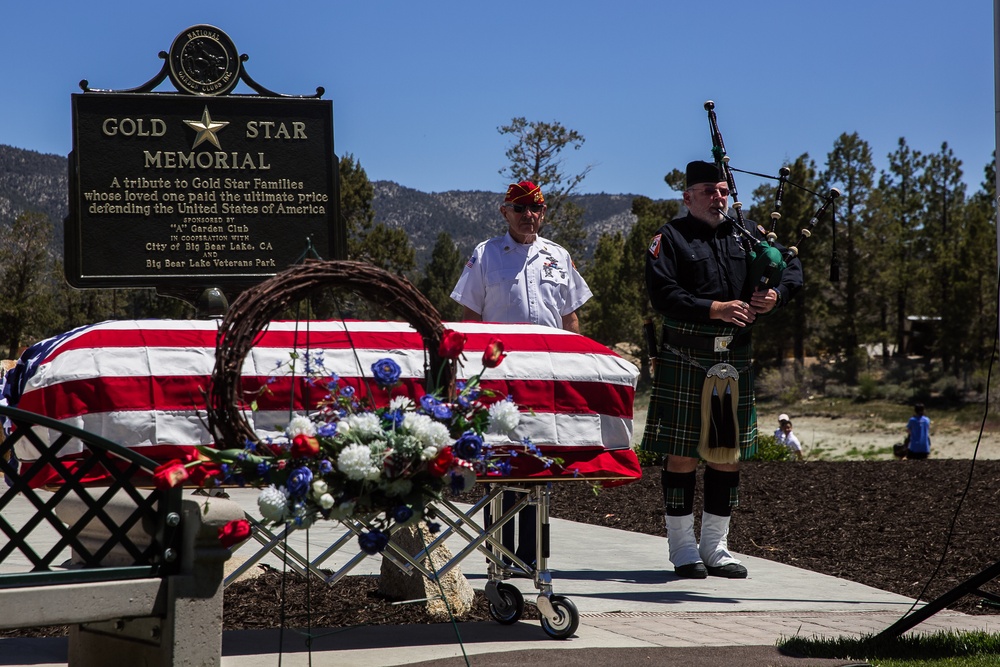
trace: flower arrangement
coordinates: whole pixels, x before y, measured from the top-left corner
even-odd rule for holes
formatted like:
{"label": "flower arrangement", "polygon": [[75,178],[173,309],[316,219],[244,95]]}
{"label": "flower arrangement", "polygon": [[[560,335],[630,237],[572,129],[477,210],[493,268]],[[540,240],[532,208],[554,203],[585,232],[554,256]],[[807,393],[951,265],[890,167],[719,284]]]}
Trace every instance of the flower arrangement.
{"label": "flower arrangement", "polygon": [[[371,366],[373,380],[391,395],[388,405],[376,407],[367,399],[359,399],[353,388],[333,373],[310,381],[326,390],[314,414],[293,416],[281,436],[252,442],[239,449],[199,448],[203,460],[187,464],[164,464],[158,480],[171,486],[191,477],[200,482],[248,484],[261,489],[257,506],[266,524],[307,528],[319,519],[343,520],[362,516],[371,528],[358,536],[362,551],[372,554],[382,551],[389,541],[389,527],[433,518],[426,505],[445,491],[460,493],[471,488],[478,475],[509,473],[509,458],[497,454],[482,438],[487,431],[510,434],[518,425],[521,413],[509,397],[499,400],[479,384],[481,373],[455,385],[447,398],[427,393],[415,401],[400,392],[392,395],[400,382],[401,368],[390,358],[380,359]],[[437,352],[444,358],[455,361],[463,352],[466,335],[447,329]],[[497,367],[506,356],[501,340],[493,338],[483,353],[483,370]],[[522,453],[540,458],[548,466],[558,461],[544,458],[526,439],[518,453],[505,448],[507,455]],[[439,527],[430,520],[427,524],[433,533]]]}

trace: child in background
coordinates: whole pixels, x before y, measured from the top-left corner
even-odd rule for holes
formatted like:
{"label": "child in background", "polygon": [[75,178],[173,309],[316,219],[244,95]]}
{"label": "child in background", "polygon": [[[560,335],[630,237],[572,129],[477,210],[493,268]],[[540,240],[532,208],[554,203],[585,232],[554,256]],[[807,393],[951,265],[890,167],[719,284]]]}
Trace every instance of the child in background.
{"label": "child in background", "polygon": [[785,446],[790,450],[797,460],[803,460],[801,443],[792,431],[792,423],[788,415],[783,413],[778,417],[779,427],[775,432],[775,438],[777,443]]}

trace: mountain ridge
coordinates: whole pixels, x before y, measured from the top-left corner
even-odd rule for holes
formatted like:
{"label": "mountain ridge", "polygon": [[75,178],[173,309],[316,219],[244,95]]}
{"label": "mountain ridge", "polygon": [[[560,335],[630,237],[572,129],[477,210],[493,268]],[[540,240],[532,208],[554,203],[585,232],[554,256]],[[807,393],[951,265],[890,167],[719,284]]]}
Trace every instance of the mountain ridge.
{"label": "mountain ridge", "polygon": [[[372,203],[376,222],[405,229],[413,244],[419,270],[428,262],[440,231],[448,232],[463,254],[470,253],[477,243],[504,232],[505,225],[498,209],[504,193],[473,190],[454,190],[426,193],[392,181],[372,181],[374,196]],[[25,210],[41,211],[54,223],[54,248],[61,253],[63,238],[63,222],[68,213],[68,158],[0,144],[0,224],[10,224]],[[575,194],[570,200],[584,209],[582,223],[587,236],[583,259],[590,257],[600,234],[618,231],[627,233],[636,220],[630,208],[635,194]]]}

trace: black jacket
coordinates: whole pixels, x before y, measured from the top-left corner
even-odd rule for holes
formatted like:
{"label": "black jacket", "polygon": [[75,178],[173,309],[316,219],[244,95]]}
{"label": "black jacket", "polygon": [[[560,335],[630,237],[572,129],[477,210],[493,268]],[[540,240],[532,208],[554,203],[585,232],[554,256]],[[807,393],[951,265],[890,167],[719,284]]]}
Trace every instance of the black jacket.
{"label": "black jacket", "polygon": [[[648,293],[653,307],[659,314],[679,320],[698,323],[714,323],[708,316],[712,301],[730,301],[739,299],[748,273],[748,256],[739,237],[735,235],[732,221],[724,221],[713,230],[708,224],[688,215],[668,221],[658,231],[647,252],[645,274]],[[803,285],[802,265],[797,258],[788,263],[775,290],[779,293],[779,305],[785,304]],[[762,234],[747,222],[755,237],[763,240]]]}

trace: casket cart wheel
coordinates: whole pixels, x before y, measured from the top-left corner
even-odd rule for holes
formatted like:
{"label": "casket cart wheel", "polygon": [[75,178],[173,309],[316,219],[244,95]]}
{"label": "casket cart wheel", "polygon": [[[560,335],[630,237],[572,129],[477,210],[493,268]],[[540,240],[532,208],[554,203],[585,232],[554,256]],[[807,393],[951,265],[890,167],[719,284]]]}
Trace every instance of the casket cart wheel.
{"label": "casket cart wheel", "polygon": [[[523,616],[524,608],[524,599],[522,593],[515,586],[505,583],[495,583],[495,589],[496,596],[486,595],[490,600],[488,609],[491,617],[500,624],[509,625],[516,623]],[[494,603],[494,596],[502,601],[499,605]],[[487,586],[494,585],[491,581]]]}
{"label": "casket cart wheel", "polygon": [[551,637],[555,639],[566,639],[573,635],[578,627],[580,618],[579,613],[574,603],[568,598],[553,594],[549,599],[552,609],[558,618],[553,621],[542,614],[541,619],[542,629]]}

